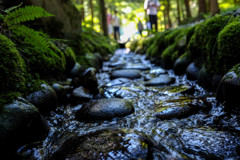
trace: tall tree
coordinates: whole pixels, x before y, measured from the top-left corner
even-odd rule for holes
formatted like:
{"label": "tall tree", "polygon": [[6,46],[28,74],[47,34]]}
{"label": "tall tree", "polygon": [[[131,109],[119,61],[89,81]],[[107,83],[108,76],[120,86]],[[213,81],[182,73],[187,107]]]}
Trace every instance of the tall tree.
{"label": "tall tree", "polygon": [[191,18],[191,13],[190,9],[189,0],[183,0],[185,1],[185,5],[187,14],[187,18]]}
{"label": "tall tree", "polygon": [[213,16],[218,13],[219,13],[220,9],[219,11],[218,0],[210,0],[210,11],[212,16]]}
{"label": "tall tree", "polygon": [[94,15],[93,4],[93,0],[89,0],[89,4],[91,15],[91,25],[93,29],[94,23]]}
{"label": "tall tree", "polygon": [[179,0],[177,0],[177,10],[178,14],[177,18],[179,26],[181,23],[181,15],[180,8],[180,4]]}
{"label": "tall tree", "polygon": [[83,23],[85,20],[85,13],[84,4],[84,0],[80,0],[80,3],[82,7],[81,9],[82,21]]}
{"label": "tall tree", "polygon": [[168,21],[168,28],[171,28],[172,26],[172,24],[170,16],[170,8],[171,4],[170,6],[170,0],[167,0],[166,9],[166,13]]}
{"label": "tall tree", "polygon": [[[207,7],[206,0],[198,0],[199,10],[198,14],[200,18],[201,16],[202,18],[202,15],[207,13]],[[209,0],[211,1],[213,0]]]}
{"label": "tall tree", "polygon": [[108,34],[107,21],[106,14],[105,1],[103,0],[99,0],[99,4],[101,13],[102,29],[103,30],[104,36],[108,36]]}

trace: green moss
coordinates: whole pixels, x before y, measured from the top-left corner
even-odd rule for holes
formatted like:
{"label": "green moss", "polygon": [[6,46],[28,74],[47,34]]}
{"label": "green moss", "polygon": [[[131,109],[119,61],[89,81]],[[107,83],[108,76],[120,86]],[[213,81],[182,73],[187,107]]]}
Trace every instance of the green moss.
{"label": "green moss", "polygon": [[22,53],[25,58],[27,65],[28,63],[29,72],[32,74],[39,74],[41,78],[45,78],[59,76],[63,74],[65,70],[66,65],[66,61],[64,55],[56,46],[52,44],[51,47],[52,48],[47,50],[49,51],[43,52],[37,50],[37,48],[30,46],[23,46],[19,47]]}
{"label": "green moss", "polygon": [[218,49],[217,56],[215,72],[218,73],[223,72],[225,73],[235,65],[239,63],[240,61],[240,32],[239,27],[240,29],[240,23],[234,21],[226,26],[219,34],[217,40],[217,45]]}
{"label": "green moss", "polygon": [[184,31],[184,28],[182,27],[180,28],[178,28],[173,30],[168,34],[165,36],[165,45],[168,46],[174,43],[176,39],[177,36]]}
{"label": "green moss", "polygon": [[[163,52],[161,56],[161,57],[164,61],[165,62],[165,66],[164,67],[168,68],[172,67],[172,66],[174,62],[177,58],[175,57],[177,57],[179,56],[173,57],[177,54],[178,55],[178,51],[176,49],[176,43],[175,43],[171,45],[166,48]],[[173,58],[176,58],[174,61],[173,62]]]}
{"label": "green moss", "polygon": [[4,35],[0,34],[0,56],[1,54],[0,63],[0,91],[1,93],[5,93],[11,91],[20,91],[24,89],[25,88],[25,84],[26,78],[25,80],[26,72],[26,66],[24,61],[16,48],[14,43]]}
{"label": "green moss", "polygon": [[66,69],[67,71],[71,70],[74,66],[76,61],[76,56],[74,52],[71,47],[66,47],[63,51],[66,61]]}

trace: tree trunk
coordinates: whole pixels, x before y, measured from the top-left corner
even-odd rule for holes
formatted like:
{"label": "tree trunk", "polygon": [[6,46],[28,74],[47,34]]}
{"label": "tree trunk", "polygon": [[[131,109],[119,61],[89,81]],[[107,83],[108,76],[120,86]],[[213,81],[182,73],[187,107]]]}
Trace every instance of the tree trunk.
{"label": "tree trunk", "polygon": [[210,11],[212,16],[213,16],[218,13],[219,13],[219,11],[218,0],[211,0],[210,3]]}
{"label": "tree trunk", "polygon": [[[206,14],[207,12],[207,7],[206,0],[198,0],[199,8],[199,13],[198,13],[200,18],[201,16],[202,18],[202,14]],[[212,1],[213,0],[211,0],[211,1]]]}
{"label": "tree trunk", "polygon": [[189,4],[189,0],[183,0],[185,1],[185,5],[187,14],[187,18],[191,18],[191,13]]}
{"label": "tree trunk", "polygon": [[107,22],[106,13],[105,4],[104,0],[99,0],[100,9],[101,13],[102,28],[104,35],[104,36],[108,36],[108,34]]}
{"label": "tree trunk", "polygon": [[167,16],[168,20],[168,28],[171,28],[172,27],[172,23],[170,17],[170,0],[167,0],[166,11]]}
{"label": "tree trunk", "polygon": [[179,0],[177,0],[177,7],[178,17],[177,15],[178,25],[182,24],[181,23],[181,18],[180,5]]}
{"label": "tree trunk", "polygon": [[82,8],[81,10],[82,22],[85,22],[85,15],[84,4],[84,0],[81,0],[80,3],[83,7]]}
{"label": "tree trunk", "polygon": [[89,0],[89,4],[91,15],[91,26],[93,29],[94,25],[94,15],[93,4],[92,0]]}

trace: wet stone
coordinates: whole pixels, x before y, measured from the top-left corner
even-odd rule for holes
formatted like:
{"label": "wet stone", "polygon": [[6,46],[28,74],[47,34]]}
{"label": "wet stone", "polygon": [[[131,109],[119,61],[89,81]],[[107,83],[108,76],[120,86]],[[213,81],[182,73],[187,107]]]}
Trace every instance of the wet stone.
{"label": "wet stone", "polygon": [[91,95],[89,90],[81,86],[82,87],[79,87],[74,90],[73,91],[71,95],[71,103],[75,104],[89,101],[94,97]]}
{"label": "wet stone", "polygon": [[157,86],[166,85],[173,84],[175,82],[175,78],[171,77],[167,75],[161,75],[158,77],[154,78],[150,80],[145,83],[145,86]]}
{"label": "wet stone", "polygon": [[128,115],[132,113],[133,113],[134,109],[132,105],[129,101],[122,99],[114,98],[110,98],[112,99],[102,99],[94,101],[89,102],[83,105],[81,109],[76,112],[76,119],[81,121],[81,120],[85,121],[98,120],[103,120],[110,119],[116,117],[120,117]]}
{"label": "wet stone", "polygon": [[131,64],[127,64],[121,68],[124,69],[135,69],[145,71],[143,70],[148,70],[151,68],[147,66],[142,64],[138,64],[130,63]]}
{"label": "wet stone", "polygon": [[179,137],[184,143],[184,150],[190,153],[194,153],[202,156],[201,157],[201,158],[210,159],[227,159],[231,157],[231,159],[239,159],[240,157],[238,153],[237,154],[239,148],[240,142],[240,137],[235,133],[229,133],[225,131],[220,131],[216,129],[208,127],[203,127],[199,128],[185,129],[181,131]]}
{"label": "wet stone", "polygon": [[55,152],[50,158],[54,160],[63,159],[122,159],[126,160],[135,159],[148,159],[148,142],[144,142],[146,138],[141,136],[134,133],[127,133],[121,130],[102,130],[91,133],[81,136],[74,136],[65,141]]}
{"label": "wet stone", "polygon": [[115,86],[113,87],[118,86],[124,86],[130,83],[132,81],[130,79],[126,78],[119,78],[115,79],[105,85],[108,87],[110,87]]}
{"label": "wet stone", "polygon": [[128,70],[119,70],[113,71],[111,75],[111,79],[119,78],[123,78],[136,79],[141,77],[140,71],[138,70],[130,70],[126,69]]}
{"label": "wet stone", "polygon": [[184,118],[197,113],[199,111],[204,108],[206,108],[206,106],[202,100],[200,99],[194,99],[187,97],[176,97],[178,98],[171,99],[164,101],[162,101],[160,105],[156,108],[157,113],[154,115],[158,118],[162,120],[166,120],[176,118],[181,119],[179,118]]}
{"label": "wet stone", "polygon": [[39,91],[36,91],[27,96],[27,100],[32,103],[32,104],[38,108],[41,113],[47,113],[53,110],[57,107],[57,95],[53,88],[48,85],[42,83],[41,88]]}

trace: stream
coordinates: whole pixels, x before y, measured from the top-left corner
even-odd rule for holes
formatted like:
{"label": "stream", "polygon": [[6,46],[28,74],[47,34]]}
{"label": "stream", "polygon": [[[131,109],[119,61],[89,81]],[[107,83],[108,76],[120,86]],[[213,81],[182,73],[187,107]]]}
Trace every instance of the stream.
{"label": "stream", "polygon": [[[224,106],[216,101],[215,94],[205,90],[194,81],[189,81],[186,77],[186,75],[176,76],[172,70],[166,70],[149,62],[144,55],[139,55],[129,52],[125,49],[118,49],[108,62],[104,62],[103,67],[97,75],[100,93],[93,99],[112,98],[119,98],[127,100],[131,102],[134,108],[134,113],[121,117],[116,117],[109,120],[82,121],[80,122],[75,119],[75,114],[82,106],[83,104],[59,106],[55,112],[51,112],[50,116],[46,117],[50,126],[50,132],[47,138],[43,141],[21,147],[18,152],[22,154],[25,159],[59,159],[57,155],[65,154],[65,158],[61,157],[60,159],[170,159],[240,159],[240,116],[224,112]],[[120,69],[129,70],[129,78],[114,75],[113,72]],[[68,147],[63,147],[71,140],[77,142],[69,145],[76,146],[71,152]],[[139,70],[140,76],[133,77],[132,70]],[[155,79],[160,76],[162,79]]]}

